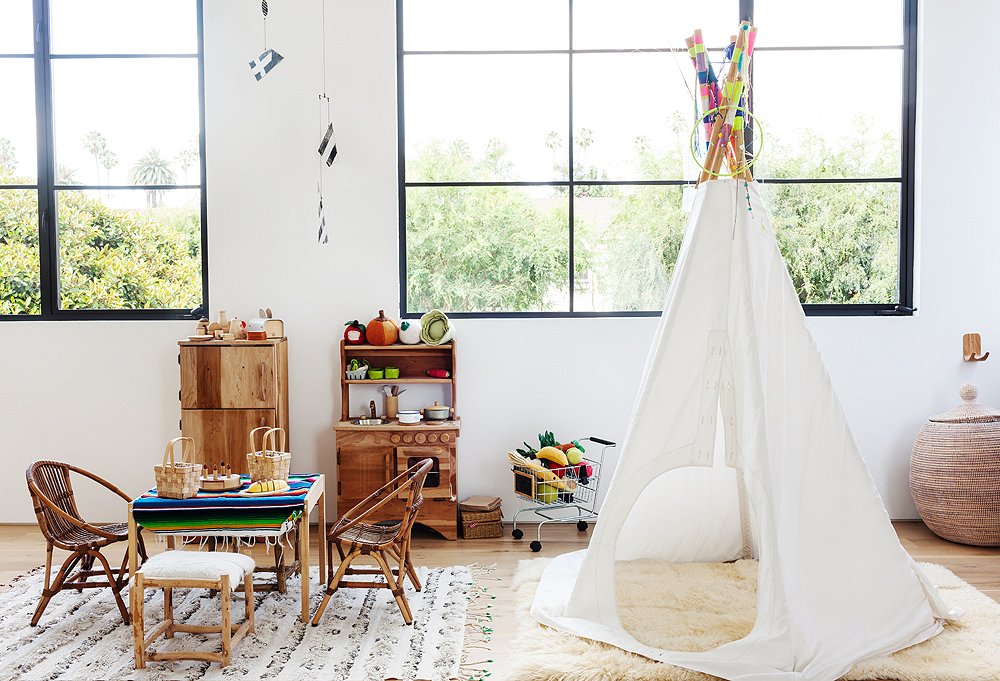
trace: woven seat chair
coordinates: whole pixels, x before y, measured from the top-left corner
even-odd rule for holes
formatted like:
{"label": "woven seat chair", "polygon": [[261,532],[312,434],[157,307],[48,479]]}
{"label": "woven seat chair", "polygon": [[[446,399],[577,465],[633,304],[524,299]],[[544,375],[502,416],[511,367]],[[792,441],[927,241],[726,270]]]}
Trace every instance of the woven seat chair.
{"label": "woven seat chair", "polygon": [[[422,490],[427,474],[433,464],[432,459],[424,459],[396,477],[346,513],[327,535],[330,556],[335,546],[342,561],[335,575],[331,575],[332,565],[328,568],[328,587],[321,603],[312,620],[312,625],[317,626],[331,597],[338,588],[385,588],[391,591],[407,626],[413,623],[413,617],[403,589],[404,579],[409,578],[417,592],[422,588],[412,563],[410,555],[411,530],[423,503]],[[407,496],[402,519],[375,524],[362,521],[405,492]],[[371,556],[378,564],[378,568],[354,568],[351,563],[360,556]],[[347,575],[363,575],[384,576],[385,582],[343,581]],[[395,562],[397,567],[390,567],[389,562]]]}
{"label": "woven seat chair", "polygon": [[[66,463],[45,460],[32,463],[26,471],[27,484],[39,527],[47,542],[44,584],[41,598],[30,623],[36,626],[51,598],[60,591],[74,589],[81,593],[84,588],[107,587],[111,589],[125,624],[130,624],[130,617],[120,593],[128,580],[127,567],[127,551],[116,576],[100,550],[111,544],[128,540],[128,523],[96,525],[85,522],[77,509],[71,478],[71,472],[89,478],[128,502],[132,500],[123,491],[93,473]],[[53,582],[50,582],[54,547],[70,552]],[[145,548],[140,535],[138,548],[142,559],[146,559]],[[102,570],[93,570],[95,560],[101,564]],[[105,581],[88,581],[93,577],[103,576]],[[78,563],[81,568],[73,572]]]}

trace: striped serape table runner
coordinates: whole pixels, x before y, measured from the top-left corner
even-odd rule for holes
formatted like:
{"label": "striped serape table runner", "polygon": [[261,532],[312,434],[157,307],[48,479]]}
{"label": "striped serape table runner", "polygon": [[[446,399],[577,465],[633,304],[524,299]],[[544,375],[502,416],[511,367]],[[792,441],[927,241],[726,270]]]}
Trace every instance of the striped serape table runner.
{"label": "striped serape table runner", "polygon": [[[195,497],[182,500],[157,497],[155,487],[133,501],[133,515],[137,524],[156,533],[192,536],[280,536],[289,530],[295,521],[303,512],[307,493],[319,475],[289,475],[289,490],[268,496],[249,496],[236,492],[199,492]],[[243,476],[242,490],[246,490],[250,483],[249,476]]]}

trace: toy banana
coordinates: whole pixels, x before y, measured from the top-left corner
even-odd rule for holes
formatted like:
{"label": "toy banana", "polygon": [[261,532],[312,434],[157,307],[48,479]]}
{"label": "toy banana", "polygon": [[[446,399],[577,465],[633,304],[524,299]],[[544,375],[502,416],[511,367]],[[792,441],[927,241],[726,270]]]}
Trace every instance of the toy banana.
{"label": "toy banana", "polygon": [[569,464],[567,457],[563,452],[555,447],[547,446],[541,449],[536,453],[536,457],[540,459],[545,459],[550,461],[560,467],[567,467]]}
{"label": "toy banana", "polygon": [[508,456],[509,461],[514,465],[526,468],[530,470],[534,473],[536,478],[550,485],[559,489],[571,492],[575,490],[577,486],[575,481],[561,479],[554,473],[535,461],[527,459],[510,450]]}
{"label": "toy banana", "polygon": [[289,486],[285,480],[268,480],[262,480],[252,483],[247,490],[248,493],[274,492],[288,490]]}

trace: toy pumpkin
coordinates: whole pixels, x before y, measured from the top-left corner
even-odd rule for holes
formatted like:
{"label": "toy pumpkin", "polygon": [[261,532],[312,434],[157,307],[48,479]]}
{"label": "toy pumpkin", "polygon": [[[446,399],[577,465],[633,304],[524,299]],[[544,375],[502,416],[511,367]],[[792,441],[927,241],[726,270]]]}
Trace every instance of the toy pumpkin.
{"label": "toy pumpkin", "polygon": [[365,337],[366,327],[357,320],[353,320],[345,323],[344,339],[347,344],[358,345],[365,343]]}
{"label": "toy pumpkin", "polygon": [[385,316],[384,310],[379,310],[379,316],[371,320],[367,326],[365,333],[368,343],[372,345],[385,346],[395,343],[398,337],[398,328],[395,322]]}

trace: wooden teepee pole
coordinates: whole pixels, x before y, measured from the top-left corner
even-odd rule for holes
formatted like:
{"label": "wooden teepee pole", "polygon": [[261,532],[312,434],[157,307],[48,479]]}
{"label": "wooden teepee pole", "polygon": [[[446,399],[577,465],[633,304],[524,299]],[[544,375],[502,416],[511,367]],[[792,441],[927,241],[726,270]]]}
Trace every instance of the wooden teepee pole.
{"label": "wooden teepee pole", "polygon": [[[740,26],[732,59],[721,92],[719,111],[712,126],[709,149],[706,155],[706,161],[698,180],[698,184],[713,178],[717,174],[728,143],[728,132],[726,142],[722,145],[722,137],[724,126],[727,122],[732,95],[739,88],[741,67],[744,62],[743,56],[750,26],[748,21],[743,21]],[[738,93],[734,105],[738,105],[739,99]]]}

